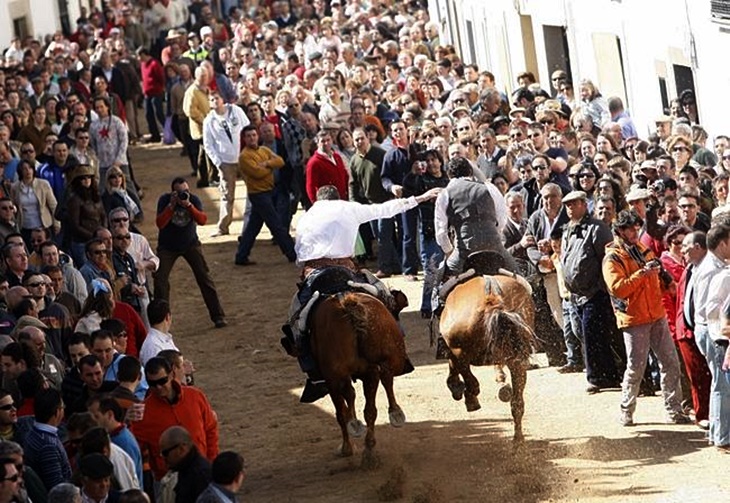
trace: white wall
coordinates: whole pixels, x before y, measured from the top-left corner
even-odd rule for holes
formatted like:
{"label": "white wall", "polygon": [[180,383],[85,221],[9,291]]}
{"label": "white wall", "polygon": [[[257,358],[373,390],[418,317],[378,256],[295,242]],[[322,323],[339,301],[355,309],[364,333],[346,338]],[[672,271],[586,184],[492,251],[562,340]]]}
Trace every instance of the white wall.
{"label": "white wall", "polygon": [[58,5],[56,0],[29,0],[30,6],[30,11],[33,19],[32,28],[34,34],[36,38],[41,38],[48,34],[52,34],[57,30],[61,28],[58,10]]}
{"label": "white wall", "polygon": [[[637,124],[640,134],[645,135],[652,130],[655,117],[662,113],[658,77],[666,77],[669,99],[677,96],[672,65],[692,66],[691,35],[694,36],[697,56],[694,76],[701,122],[711,134],[730,134],[729,113],[726,96],[730,83],[730,65],[726,63],[725,49],[730,43],[730,33],[723,33],[720,25],[711,21],[709,0],[494,0],[487,2],[476,0],[455,0],[477,25],[486,27],[488,34],[475,34],[476,39],[489,41],[486,47],[477,47],[477,65],[494,72],[502,88],[512,89],[515,85],[514,76],[525,68],[525,54],[518,13],[531,16],[541,83],[545,89],[550,89],[549,77],[543,37],[543,26],[565,26],[569,46],[572,76],[576,84],[582,78],[590,78],[601,88],[603,83],[609,92],[616,88],[616,74],[603,75],[609,82],[601,82],[595,47],[596,34],[601,34],[605,40],[615,36],[620,40],[626,88],[626,105]],[[506,48],[508,65],[502,64]],[[467,32],[461,27],[462,37]]]}

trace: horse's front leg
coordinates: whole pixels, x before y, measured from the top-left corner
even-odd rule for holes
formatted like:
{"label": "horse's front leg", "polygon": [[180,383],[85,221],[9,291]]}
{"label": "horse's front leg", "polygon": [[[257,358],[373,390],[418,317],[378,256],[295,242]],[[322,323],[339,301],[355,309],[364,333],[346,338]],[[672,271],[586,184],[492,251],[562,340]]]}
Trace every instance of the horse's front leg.
{"label": "horse's front leg", "polygon": [[379,376],[380,372],[378,367],[373,367],[368,370],[363,378],[363,386],[365,398],[365,404],[364,415],[367,427],[367,431],[365,439],[365,448],[363,453],[361,466],[366,469],[374,469],[379,465],[379,461],[373,450],[376,443],[374,432],[374,428],[377,417],[376,396],[380,378]]}
{"label": "horse's front leg", "polygon": [[400,406],[397,403],[393,387],[393,374],[389,369],[381,368],[380,375],[380,380],[386,392],[389,406],[389,419],[392,426],[396,427],[400,427],[404,425],[406,421],[406,417]]}
{"label": "horse's front leg", "polygon": [[513,441],[516,443],[523,443],[524,437],[522,427],[522,420],[524,412],[524,391],[526,383],[526,378],[527,374],[526,370],[527,362],[517,360],[513,360],[508,363],[512,384],[511,411],[514,424],[514,434]]}

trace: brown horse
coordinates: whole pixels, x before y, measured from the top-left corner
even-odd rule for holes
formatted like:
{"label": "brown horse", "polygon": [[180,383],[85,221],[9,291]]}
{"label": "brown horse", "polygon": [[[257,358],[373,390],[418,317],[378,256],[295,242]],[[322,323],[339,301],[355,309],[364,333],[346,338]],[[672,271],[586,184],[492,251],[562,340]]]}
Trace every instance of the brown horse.
{"label": "brown horse", "polygon": [[[378,386],[381,381],[388,397],[390,424],[400,428],[405,422],[405,415],[397,403],[393,390],[393,378],[411,371],[413,367],[406,354],[404,338],[396,319],[381,301],[367,294],[352,292],[329,297],[317,305],[311,319],[311,340],[313,355],[327,384],[342,434],[341,456],[350,456],[354,453],[350,437],[360,437],[366,431],[363,465],[367,467],[377,463],[373,450],[375,445],[374,426],[377,415],[376,396]],[[365,397],[364,414],[367,428],[357,419],[355,409],[355,392],[352,382],[356,379],[362,380]],[[405,298],[399,291],[395,296],[396,300]],[[398,308],[406,307],[399,303]]]}
{"label": "brown horse", "polygon": [[507,276],[478,276],[456,286],[447,298],[439,326],[440,332],[450,350],[449,363],[450,369],[447,385],[456,401],[464,397],[467,411],[475,411],[481,407],[478,400],[479,382],[471,371],[470,365],[488,365],[507,366],[510,371],[512,390],[505,385],[500,391],[500,399],[511,402],[511,410],[514,422],[514,442],[523,441],[522,420],[524,409],[523,393],[526,380],[526,371],[534,340],[534,309],[529,286],[524,279]]}

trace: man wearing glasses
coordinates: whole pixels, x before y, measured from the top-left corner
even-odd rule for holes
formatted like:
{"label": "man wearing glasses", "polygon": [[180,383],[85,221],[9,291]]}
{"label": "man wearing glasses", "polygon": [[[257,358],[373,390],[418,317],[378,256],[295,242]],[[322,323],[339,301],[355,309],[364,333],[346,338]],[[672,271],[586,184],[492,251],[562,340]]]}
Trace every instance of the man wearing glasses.
{"label": "man wearing glasses", "polygon": [[200,389],[189,386],[182,386],[171,377],[172,369],[166,359],[155,357],[146,362],[145,371],[150,390],[145,402],[145,411],[141,420],[133,423],[131,428],[143,452],[147,450],[150,455],[150,465],[155,479],[160,480],[168,470],[164,460],[181,446],[176,443],[164,444],[164,452],[160,440],[162,435],[169,427],[182,426],[189,432],[192,443],[207,460],[212,461],[219,453],[218,436],[218,424],[217,417],[204,393]]}
{"label": "man wearing glasses", "polygon": [[2,197],[0,200],[0,239],[4,242],[7,236],[11,234],[15,234],[19,232],[15,219],[16,210],[12,200],[7,197]]}
{"label": "man wearing glasses", "polygon": [[21,487],[21,476],[12,459],[8,458],[0,458],[0,503],[9,503],[16,500],[19,496],[19,492]]}

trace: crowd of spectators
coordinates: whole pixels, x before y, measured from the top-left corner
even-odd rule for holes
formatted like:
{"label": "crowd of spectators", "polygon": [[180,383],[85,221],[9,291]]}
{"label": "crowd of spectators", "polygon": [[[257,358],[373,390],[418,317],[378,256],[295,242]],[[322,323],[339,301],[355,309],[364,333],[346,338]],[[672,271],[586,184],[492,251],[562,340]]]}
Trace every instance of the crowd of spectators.
{"label": "crowd of spectators", "polygon": [[[335,185],[342,198],[368,205],[422,193],[449,183],[444,164],[456,158],[468,159],[476,177],[494,185],[504,197],[503,242],[535,289],[539,332],[552,325],[559,337],[543,337],[552,347],[549,360],[561,373],[586,372],[589,394],[622,385],[621,423],[632,425],[637,394],[663,390],[669,422],[686,422],[689,413],[719,449],[730,449],[730,387],[723,372],[730,367],[726,262],[730,257],[730,220],[726,216],[730,162],[730,138],[716,133],[711,141],[700,123],[693,91],[685,90],[648,135],[640,135],[620,97],[604,97],[590,79],[572,80],[566,68],[554,70],[545,86],[526,70],[513,82],[501,82],[487,69],[463,63],[453,46],[443,43],[423,1],[287,0],[240,2],[192,0],[105,0],[100,9],[84,10],[73,33],[13,40],[0,64],[0,235],[2,254],[0,437],[0,501],[70,501],[72,493],[97,502],[106,500],[143,501],[141,490],[161,501],[230,501],[243,481],[243,459],[233,452],[218,453],[218,420],[204,393],[187,382],[193,370],[170,336],[169,274],[180,256],[191,265],[213,325],[224,328],[227,321],[201,248],[196,226],[207,223],[207,214],[183,176],[157,202],[158,249],[154,252],[138,227],[144,217],[140,179],[156,167],[136,165],[128,147],[138,142],[178,144],[198,188],[217,186],[221,197],[216,235],[229,234],[238,177],[248,186],[243,231],[234,263],[251,267],[254,240],[265,223],[288,261],[296,260],[289,228],[299,205],[308,210],[322,185]],[[435,267],[445,258],[434,224],[434,203],[425,203],[396,217],[361,226],[355,253],[361,261],[376,260],[379,279],[401,274],[412,282],[424,278],[421,315],[431,317]]]}

